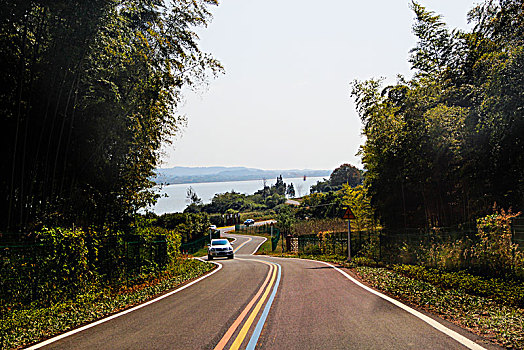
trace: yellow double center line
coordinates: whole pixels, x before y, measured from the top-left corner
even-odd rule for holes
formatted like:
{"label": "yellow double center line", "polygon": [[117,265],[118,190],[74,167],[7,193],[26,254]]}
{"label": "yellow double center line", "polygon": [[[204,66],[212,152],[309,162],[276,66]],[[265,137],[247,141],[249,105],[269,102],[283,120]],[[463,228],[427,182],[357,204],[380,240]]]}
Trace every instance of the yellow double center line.
{"label": "yellow double center line", "polygon": [[[259,260],[256,261],[269,265],[270,269],[263,284],[251,301],[248,304],[239,316],[234,322],[228,330],[214,349],[217,350],[222,350],[227,344],[254,304],[261,294],[263,293],[258,302],[241,329],[230,348],[235,350],[239,349],[261,308],[268,296],[275,282],[277,275],[277,268],[275,264]],[[267,283],[271,276],[269,284]]]}
{"label": "yellow double center line", "polygon": [[248,237],[248,240],[244,242],[234,249],[234,253],[235,253],[246,244],[250,242],[253,239],[250,237]]}

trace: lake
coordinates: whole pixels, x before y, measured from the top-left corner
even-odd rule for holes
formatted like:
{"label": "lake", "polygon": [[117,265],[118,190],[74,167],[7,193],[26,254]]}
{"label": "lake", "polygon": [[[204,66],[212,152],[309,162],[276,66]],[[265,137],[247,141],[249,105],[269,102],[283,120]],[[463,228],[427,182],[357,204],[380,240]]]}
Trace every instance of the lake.
{"label": "lake", "polygon": [[[159,215],[166,213],[177,212],[182,212],[189,203],[186,199],[186,192],[190,186],[205,203],[210,203],[215,194],[233,191],[248,194],[252,194],[263,188],[263,180],[251,180],[249,181],[215,182],[209,183],[175,184],[164,186],[157,191],[161,196],[154,207],[149,209]],[[293,178],[283,179],[286,184],[293,183],[297,197],[303,196],[309,194],[310,186],[324,179],[323,177],[309,177],[305,180],[302,178]],[[275,185],[276,179],[267,179],[267,186]]]}

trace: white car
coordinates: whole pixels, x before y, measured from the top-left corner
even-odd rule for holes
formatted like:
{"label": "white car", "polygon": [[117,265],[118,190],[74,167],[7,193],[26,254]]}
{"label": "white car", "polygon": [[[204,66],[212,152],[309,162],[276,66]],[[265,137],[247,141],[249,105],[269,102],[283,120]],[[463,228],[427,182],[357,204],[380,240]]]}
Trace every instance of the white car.
{"label": "white car", "polygon": [[210,224],[209,229],[213,230],[217,230],[217,226],[215,225],[211,225]]}
{"label": "white car", "polygon": [[230,243],[227,239],[212,239],[210,244],[208,246],[208,260],[212,260],[216,257],[226,257],[229,259],[234,259],[234,252],[233,248]]}

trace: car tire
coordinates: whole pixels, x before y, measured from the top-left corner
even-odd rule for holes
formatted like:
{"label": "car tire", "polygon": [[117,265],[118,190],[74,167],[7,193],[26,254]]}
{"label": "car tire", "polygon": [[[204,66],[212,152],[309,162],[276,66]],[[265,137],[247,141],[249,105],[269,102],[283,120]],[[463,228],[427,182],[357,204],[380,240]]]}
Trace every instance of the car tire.
{"label": "car tire", "polygon": [[208,256],[208,260],[213,260],[213,257],[209,255]]}
{"label": "car tire", "polygon": [[232,259],[235,257],[232,255],[227,257],[229,258],[227,259]]}

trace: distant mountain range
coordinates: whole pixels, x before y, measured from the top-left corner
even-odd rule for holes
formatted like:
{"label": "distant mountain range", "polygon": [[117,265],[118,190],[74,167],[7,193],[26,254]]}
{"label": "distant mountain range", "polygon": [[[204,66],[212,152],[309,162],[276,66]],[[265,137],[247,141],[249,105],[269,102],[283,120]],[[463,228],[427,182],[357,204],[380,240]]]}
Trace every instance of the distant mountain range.
{"label": "distant mountain range", "polygon": [[313,170],[307,169],[301,170],[297,169],[289,170],[265,170],[253,168],[239,167],[183,167],[177,166],[172,168],[160,168],[156,170],[156,177],[152,179],[158,184],[177,184],[192,183],[236,181],[255,180],[270,179],[282,175],[283,178],[312,177],[330,176],[332,170]]}

